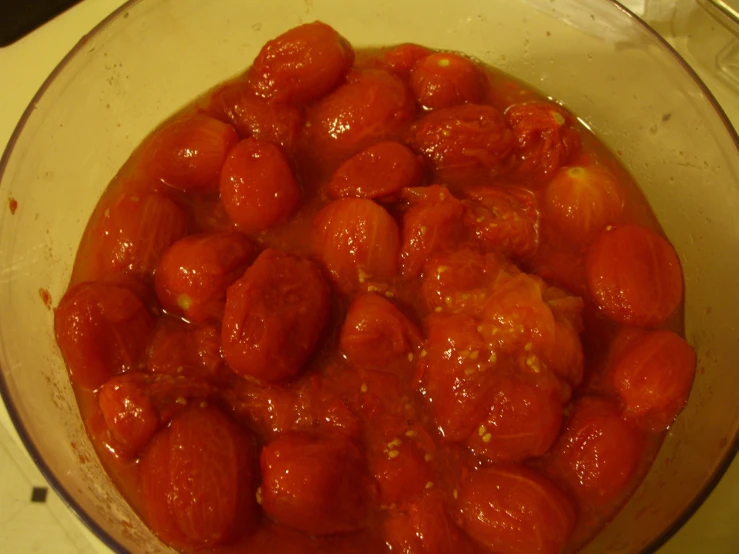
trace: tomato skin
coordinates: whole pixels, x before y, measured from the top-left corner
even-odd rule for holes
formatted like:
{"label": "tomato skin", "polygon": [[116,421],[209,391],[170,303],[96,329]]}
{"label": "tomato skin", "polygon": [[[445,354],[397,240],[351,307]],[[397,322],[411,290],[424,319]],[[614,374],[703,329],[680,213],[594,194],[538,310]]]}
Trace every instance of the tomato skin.
{"label": "tomato skin", "polygon": [[636,340],[621,357],[613,370],[612,379],[614,387],[626,405],[625,415],[636,420],[641,426],[654,431],[662,431],[668,428],[685,404],[691,389],[695,373],[696,355],[694,351],[686,341],[671,331],[654,331]]}
{"label": "tomato skin", "polygon": [[79,284],[68,290],[55,311],[54,318],[56,339],[66,363],[73,384],[87,390],[95,390],[114,375],[137,368],[142,359],[154,327],[153,317],[136,294],[126,287],[98,282]]}
{"label": "tomato skin", "polygon": [[427,48],[417,45],[408,43],[399,45],[390,49],[384,53],[384,65],[391,71],[403,79],[407,79],[410,75],[411,71],[417,62],[422,59],[433,53],[432,51]]}
{"label": "tomato skin", "polygon": [[227,214],[241,229],[248,233],[256,233],[287,219],[297,210],[301,195],[289,163],[279,147],[271,143],[248,137],[237,144],[232,150],[225,162],[221,175],[220,185],[221,199]]}
{"label": "tomato skin", "polygon": [[579,151],[581,142],[579,133],[574,125],[574,119],[566,110],[550,102],[533,101],[514,105],[506,109],[505,116],[515,135],[515,151],[517,158],[516,176],[523,178],[529,183],[534,185],[546,182],[562,166],[569,162]]}
{"label": "tomato skin", "polygon": [[410,73],[410,85],[417,102],[426,109],[432,110],[442,108],[446,108],[460,104],[482,102],[485,92],[485,78],[479,67],[470,59],[457,54],[445,53],[433,53],[417,61]]}
{"label": "tomato skin", "polygon": [[331,27],[321,22],[315,21],[291,29],[265,44],[260,51],[247,73],[249,85],[255,93],[276,102],[285,103],[306,103],[317,99],[326,94],[338,84],[353,64],[354,52],[350,44]]}
{"label": "tomato skin", "polygon": [[350,292],[370,281],[388,281],[394,278],[397,271],[400,242],[399,229],[393,217],[382,207],[371,200],[365,199],[346,198],[334,201],[326,205],[315,217],[314,222],[317,251],[337,287],[344,292]]}
{"label": "tomato skin", "polygon": [[369,478],[360,449],[353,443],[344,439],[316,439],[303,435],[285,435],[263,447],[260,462],[262,474],[261,498],[262,508],[269,517],[281,524],[315,535],[322,535],[355,531],[363,526],[368,512],[369,500]]}
{"label": "tomato skin", "polygon": [[423,163],[413,152],[399,142],[385,141],[371,146],[345,161],[334,173],[326,189],[327,196],[332,199],[348,197],[367,198],[390,203],[398,200],[402,188],[420,186],[423,175]]}
{"label": "tomato skin", "polygon": [[151,399],[139,383],[132,381],[127,381],[112,379],[103,385],[98,392],[98,401],[106,426],[110,431],[112,440],[120,446],[118,453],[126,457],[133,457],[146,446],[159,427],[159,419],[158,414]]}
{"label": "tomato skin", "polygon": [[621,418],[619,408],[609,401],[594,397],[583,397],[577,401],[563,432],[550,453],[549,466],[553,475],[566,485],[571,493],[582,502],[590,506],[607,504],[627,492],[633,481],[643,449],[643,440],[640,433]]}
{"label": "tomato skin", "polygon": [[258,518],[255,500],[256,474],[254,446],[251,437],[215,408],[206,407],[187,410],[156,436],[145,452],[140,465],[141,486],[145,519],[160,538],[175,547],[193,547],[214,546],[230,542],[254,526]]}
{"label": "tomato skin", "polygon": [[126,271],[147,277],[152,274],[163,251],[188,232],[188,222],[184,211],[173,201],[164,195],[156,194],[123,194],[112,201],[105,210],[101,219],[98,231],[97,256],[100,268],[104,274]]}
{"label": "tomato skin", "polygon": [[227,287],[240,276],[256,256],[256,248],[250,240],[240,233],[233,231],[190,235],[174,243],[161,256],[155,274],[155,289],[159,300],[164,308],[170,313],[183,316],[190,321],[197,323],[217,322],[221,320],[223,312]]}
{"label": "tomato skin", "polygon": [[474,186],[465,188],[467,210],[464,219],[465,224],[472,232],[477,239],[478,244],[486,251],[496,251],[510,258],[517,259],[525,259],[534,255],[538,247],[539,239],[539,216],[535,196],[528,190],[517,187]]}
{"label": "tomato skin", "polygon": [[661,324],[678,308],[683,296],[683,278],[680,262],[672,246],[663,238],[651,230],[637,225],[629,224],[615,226],[602,232],[591,246],[587,254],[586,265],[588,288],[596,304],[611,319],[620,323],[643,327],[653,327]]}
{"label": "tomato skin", "polygon": [[340,330],[339,345],[350,363],[356,367],[380,370],[390,367],[392,363],[398,360],[406,360],[409,354],[414,356],[421,342],[420,332],[391,301],[375,294],[366,294],[355,298],[350,306],[345,320]]}
{"label": "tomato skin", "polygon": [[415,122],[411,128],[407,143],[415,151],[424,156],[429,165],[436,171],[438,177],[453,184],[463,183],[471,179],[495,177],[508,171],[507,159],[513,148],[513,135],[502,114],[490,106],[466,104],[435,110],[425,115]]}
{"label": "tomato skin", "polygon": [[312,262],[272,249],[263,251],[242,277],[228,288],[222,331],[222,351],[228,365],[237,374],[270,382],[280,381],[294,377],[311,355],[321,335],[328,318],[330,291],[318,267]]}
{"label": "tomato skin", "polygon": [[203,114],[195,114],[168,124],[156,132],[146,150],[144,165],[152,175],[171,187],[192,193],[211,193],[217,191],[221,169],[228,153],[238,143],[238,135],[232,126]]}
{"label": "tomato skin", "polygon": [[575,512],[570,500],[552,483],[534,471],[523,467],[502,465],[489,467],[472,473],[459,492],[459,501],[464,528],[470,536],[487,549],[502,554],[527,554],[531,553],[554,554],[561,552],[574,528]]}

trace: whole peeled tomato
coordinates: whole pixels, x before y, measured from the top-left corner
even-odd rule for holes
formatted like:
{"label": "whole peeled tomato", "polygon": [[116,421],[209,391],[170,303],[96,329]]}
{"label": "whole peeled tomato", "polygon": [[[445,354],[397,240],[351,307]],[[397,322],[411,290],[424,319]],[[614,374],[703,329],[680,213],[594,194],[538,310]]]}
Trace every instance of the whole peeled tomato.
{"label": "whole peeled tomato", "polygon": [[410,73],[410,85],[417,102],[426,109],[446,108],[465,103],[477,103],[483,100],[486,88],[486,77],[476,63],[460,54],[443,53],[433,53],[419,60],[413,67]]}

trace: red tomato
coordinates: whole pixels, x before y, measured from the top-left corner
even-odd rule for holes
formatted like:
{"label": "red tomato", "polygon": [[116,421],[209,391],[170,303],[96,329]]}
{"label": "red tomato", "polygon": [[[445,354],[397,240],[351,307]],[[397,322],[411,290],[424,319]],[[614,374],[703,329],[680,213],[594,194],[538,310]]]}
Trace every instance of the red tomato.
{"label": "red tomato", "polygon": [[478,324],[474,318],[459,314],[433,314],[427,318],[428,334],[425,349],[421,354],[422,391],[429,403],[430,410],[443,437],[449,441],[464,441],[478,428],[478,424],[488,411],[491,391],[495,384],[491,376],[495,367],[495,359],[491,357],[490,350],[477,329]]}
{"label": "red tomato", "polygon": [[516,175],[526,179],[531,184],[546,182],[559,168],[567,163],[580,150],[580,136],[575,126],[574,118],[564,109],[550,102],[536,101],[513,105],[506,110],[505,116],[515,135],[515,150],[518,160]]}
{"label": "red tomato", "polygon": [[315,217],[317,249],[322,260],[337,286],[344,292],[348,292],[370,281],[389,281],[396,275],[400,240],[397,223],[385,209],[371,200],[347,198],[334,201],[325,206]]}
{"label": "red tomato", "polygon": [[626,493],[632,483],[644,448],[641,434],[621,418],[618,408],[609,401],[593,397],[584,397],[577,402],[564,431],[551,451],[550,466],[554,475],[567,485],[574,495],[591,506],[607,504]]}
{"label": "red tomato", "polygon": [[420,275],[424,264],[433,253],[451,249],[456,246],[464,234],[462,219],[465,209],[461,201],[454,197],[445,187],[434,185],[434,186],[409,189],[404,190],[404,197],[410,200],[411,206],[403,216],[402,245],[400,253],[402,275],[406,278],[414,278]]}
{"label": "red tomato", "polygon": [[448,53],[433,53],[418,61],[411,70],[410,79],[410,85],[417,101],[422,107],[430,110],[449,107],[465,103],[477,103],[483,100],[485,93],[485,76],[475,62],[461,55]]}
{"label": "red tomato", "polygon": [[228,153],[238,141],[238,135],[232,126],[202,114],[196,114],[175,121],[156,131],[145,150],[145,166],[152,175],[172,187],[193,193],[211,193],[217,191],[221,169]]}
{"label": "red tomato", "polygon": [[637,420],[640,424],[650,430],[661,431],[668,428],[687,401],[695,375],[696,355],[694,351],[686,341],[671,331],[654,331],[640,338],[623,354],[614,369],[612,376],[614,387],[626,404],[626,415]]}
{"label": "red tomato", "polygon": [[408,438],[404,436],[387,441],[384,450],[375,452],[370,455],[369,468],[374,477],[379,489],[379,494],[382,504],[386,506],[404,506],[425,491],[428,484],[433,482],[433,473],[429,463],[425,461],[424,452]]}
{"label": "red tomato", "polygon": [[474,453],[495,462],[520,462],[529,458],[542,456],[547,452],[559,434],[562,417],[562,407],[557,389],[541,386],[535,381],[521,376],[505,376],[497,380],[488,400],[490,407],[489,413],[481,421],[477,429],[466,441]]}
{"label": "red tomato", "polygon": [[467,554],[472,552],[472,548],[457,525],[453,521],[441,495],[435,492],[429,492],[402,512],[397,512],[387,519],[385,523],[385,532],[386,542],[393,554]]}
{"label": "red tomato", "polygon": [[212,96],[207,109],[216,117],[232,124],[242,138],[253,137],[260,140],[274,143],[279,145],[287,151],[291,151],[297,142],[303,127],[303,115],[301,109],[294,106],[269,102],[257,96],[250,90],[247,82],[239,80],[220,87]]}
{"label": "red tomato", "polygon": [[458,494],[464,529],[485,548],[500,554],[557,554],[561,552],[573,530],[575,521],[575,511],[570,501],[555,485],[534,471],[523,467],[509,466],[494,466],[473,472]]}
{"label": "red tomato", "polygon": [[159,416],[150,397],[140,383],[130,380],[122,380],[114,378],[102,386],[98,393],[98,402],[107,428],[111,434],[111,439],[120,446],[117,453],[125,457],[133,457],[143,449],[154,435],[159,425]]}
{"label": "red tomato", "polygon": [[400,77],[404,79],[408,78],[412,69],[419,60],[433,53],[432,51],[424,47],[413,44],[402,44],[392,48],[384,53],[384,58],[385,66],[391,71]]}
{"label": "red tomato", "polygon": [[223,167],[220,183],[221,199],[227,214],[244,231],[251,233],[262,231],[292,216],[298,207],[301,194],[289,163],[279,147],[271,143],[251,138],[247,138],[239,143],[230,153]]}
{"label": "red tomato", "polygon": [[351,304],[340,332],[339,345],[350,363],[356,367],[380,370],[391,368],[396,360],[406,361],[409,356],[414,356],[421,342],[420,334],[414,324],[391,302],[385,298],[374,294],[367,294],[357,297]]}
{"label": "red tomato", "polygon": [[293,28],[265,44],[260,51],[248,72],[249,83],[252,89],[261,96],[279,102],[305,103],[318,99],[335,87],[349,70],[354,60],[354,52],[350,44],[331,27],[318,21]]}
{"label": "red tomato", "polygon": [[402,81],[394,75],[383,70],[376,69],[354,70],[348,75],[347,82],[319,102],[313,109],[308,123],[310,136],[322,150],[329,159],[343,158],[380,141],[399,137],[415,115],[415,107],[408,91]]}
{"label": "red tomato", "polygon": [[601,233],[589,250],[586,263],[587,277],[590,292],[598,307],[614,321],[625,324],[646,327],[656,326],[664,322],[679,306],[683,296],[683,278],[679,259],[670,243],[653,231],[637,225],[619,225]]}
{"label": "red tomato", "polygon": [[237,420],[252,428],[263,439],[268,440],[287,432],[300,429],[296,422],[305,420],[312,403],[312,398],[304,398],[298,390],[292,388],[262,384],[244,380],[240,380],[225,392],[222,398]]}
{"label": "red tomato", "polygon": [[449,108],[439,109],[425,115],[412,126],[408,143],[415,151],[423,155],[441,179],[450,181],[454,185],[464,182],[472,178],[487,178],[496,176],[508,170],[507,159],[513,148],[513,135],[504,118],[495,108],[482,105],[466,104]]}
{"label": "red tomato", "polygon": [[155,437],[145,452],[140,465],[141,487],[145,519],[161,539],[176,547],[196,547],[213,546],[230,542],[254,526],[258,517],[255,501],[256,472],[252,439],[215,408],[194,408],[186,411]]}
{"label": "red tomato", "polygon": [[180,315],[195,323],[219,322],[222,318],[227,287],[241,275],[256,256],[256,249],[250,240],[240,233],[233,231],[190,235],[176,242],[165,251],[159,261],[155,275],[155,287],[158,298],[165,310],[173,314]]}
{"label": "red tomato", "polygon": [[262,484],[261,489],[261,502],[264,512],[271,518],[281,524],[315,535],[333,534],[354,531],[363,526],[368,512],[369,480],[364,459],[359,448],[351,442],[344,439],[315,439],[301,435],[286,435],[264,446],[261,455]]}
{"label": "red tomato", "polygon": [[387,141],[376,144],[362,151],[346,161],[335,171],[331,180],[326,189],[327,196],[332,199],[348,197],[368,198],[390,203],[397,201],[402,188],[420,186],[423,174],[423,163],[406,147],[398,142]]}
{"label": "red tomato", "polygon": [[552,349],[548,352],[541,353],[547,366],[560,378],[568,383],[573,387],[577,387],[582,381],[584,369],[584,356],[579,334],[583,329],[582,314],[584,303],[581,298],[570,296],[562,290],[550,286],[545,292],[543,297],[555,317],[554,339]]}
{"label": "red tomato", "polygon": [[517,187],[474,186],[465,188],[467,210],[464,219],[465,224],[474,234],[481,247],[486,251],[495,251],[514,259],[523,259],[531,257],[537,250],[539,239],[538,235],[539,219],[535,196],[528,190]]}
{"label": "red tomato", "polygon": [[157,194],[123,194],[112,201],[104,211],[97,234],[99,238],[97,258],[104,273],[128,271],[148,277],[154,270],[162,252],[174,242],[186,234],[188,225],[187,218],[182,209],[174,202],[165,196]]}
{"label": "red tomato", "polygon": [[142,360],[154,326],[153,318],[138,296],[125,287],[97,282],[79,284],[68,290],[57,307],[54,314],[56,339],[66,363],[72,383],[84,389],[95,390],[115,374],[136,369]]}
{"label": "red tomato", "polygon": [[328,318],[330,291],[318,267],[312,262],[272,249],[266,249],[241,278],[228,288],[222,333],[222,347],[224,356],[231,369],[239,375],[269,381],[280,381],[294,377],[311,355],[321,335]]}
{"label": "red tomato", "polygon": [[624,201],[615,177],[606,169],[596,165],[582,167],[564,167],[557,171],[547,188],[545,203],[547,216],[574,241],[581,243],[592,239],[594,235],[616,220],[622,212]]}

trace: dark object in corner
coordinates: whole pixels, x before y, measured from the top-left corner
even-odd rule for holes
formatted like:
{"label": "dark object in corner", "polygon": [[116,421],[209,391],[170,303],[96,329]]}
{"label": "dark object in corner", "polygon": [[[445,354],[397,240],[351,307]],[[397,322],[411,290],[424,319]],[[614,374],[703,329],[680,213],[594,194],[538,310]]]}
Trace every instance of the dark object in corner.
{"label": "dark object in corner", "polygon": [[48,487],[33,487],[32,492],[31,498],[31,502],[36,503],[45,503],[47,498],[48,491]]}
{"label": "dark object in corner", "polygon": [[0,47],[8,45],[35,29],[81,0],[26,0],[22,1],[12,0],[0,0]]}

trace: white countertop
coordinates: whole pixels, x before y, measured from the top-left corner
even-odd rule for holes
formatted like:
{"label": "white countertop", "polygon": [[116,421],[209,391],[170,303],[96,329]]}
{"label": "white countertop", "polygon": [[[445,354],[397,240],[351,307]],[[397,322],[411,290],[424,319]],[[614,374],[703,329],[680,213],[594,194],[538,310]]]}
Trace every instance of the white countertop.
{"label": "white countertop", "polygon": [[[73,553],[111,552],[71,514],[51,490],[45,503],[30,503],[31,487],[47,486],[24,450],[4,408],[0,402],[0,538],[0,554],[22,554],[34,552]],[[21,40],[0,50],[0,148],[4,148],[24,110],[47,76],[75,43],[101,20],[122,4],[124,0],[85,0]],[[739,128],[739,92],[727,82],[716,76],[715,50],[737,39],[699,10],[694,0],[621,0],[624,4],[638,12],[669,40],[702,77],[735,125]],[[688,552],[727,554],[739,552],[739,461],[737,459],[717,488],[696,514],[662,550],[659,554],[680,554]]]}

